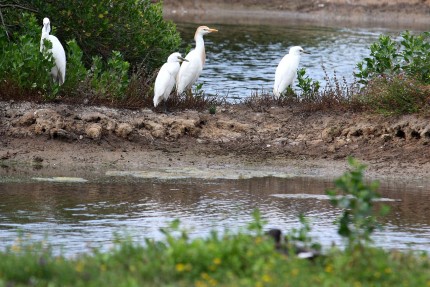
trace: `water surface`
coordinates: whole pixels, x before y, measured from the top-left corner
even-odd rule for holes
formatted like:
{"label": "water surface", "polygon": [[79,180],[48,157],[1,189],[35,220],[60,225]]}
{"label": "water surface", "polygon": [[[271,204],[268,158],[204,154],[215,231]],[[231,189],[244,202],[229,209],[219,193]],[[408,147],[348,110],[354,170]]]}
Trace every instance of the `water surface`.
{"label": "water surface", "polygon": [[[220,31],[205,36],[205,41],[207,61],[198,83],[203,83],[203,90],[210,95],[214,94],[232,99],[236,97],[243,98],[257,92],[272,92],[275,70],[282,57],[289,52],[289,47],[299,45],[312,54],[303,56],[300,67],[306,68],[308,76],[315,80],[320,81],[323,86],[327,84],[326,77],[333,78],[335,75],[342,84],[345,78],[347,83],[353,83],[353,73],[358,62],[369,55],[369,46],[377,40],[380,34],[386,34],[399,35],[398,31],[383,29],[362,29],[301,26],[229,25],[209,24]],[[190,48],[194,48],[194,35],[197,24],[191,23],[176,23],[183,40],[183,46],[180,51],[183,55]]]}
{"label": "water surface", "polygon": [[[268,221],[266,228],[277,227],[286,231],[299,226],[298,215],[303,214],[312,221],[312,236],[326,247],[333,243],[342,244],[333,222],[339,212],[331,206],[325,194],[325,189],[331,186],[331,181],[306,178],[284,178],[267,177],[239,180],[201,180],[197,179],[163,180],[156,179],[132,180],[128,179],[108,182],[60,183],[33,181],[0,183],[0,248],[11,245],[21,231],[30,236],[31,240],[42,240],[47,236],[49,242],[58,250],[62,248],[67,255],[83,252],[91,247],[109,248],[112,244],[114,233],[128,234],[137,242],[142,242],[145,237],[157,239],[164,238],[158,229],[167,226],[173,219],[180,219],[182,226],[190,230],[192,236],[207,236],[211,230],[222,231],[227,228],[234,231],[246,226],[252,219],[252,211],[256,208],[260,209],[264,218]],[[429,201],[430,189],[418,185],[386,184],[381,188],[384,203],[392,207],[392,213],[384,220],[385,230],[377,232],[374,237],[376,245],[390,248],[422,250],[430,251],[430,216]]]}

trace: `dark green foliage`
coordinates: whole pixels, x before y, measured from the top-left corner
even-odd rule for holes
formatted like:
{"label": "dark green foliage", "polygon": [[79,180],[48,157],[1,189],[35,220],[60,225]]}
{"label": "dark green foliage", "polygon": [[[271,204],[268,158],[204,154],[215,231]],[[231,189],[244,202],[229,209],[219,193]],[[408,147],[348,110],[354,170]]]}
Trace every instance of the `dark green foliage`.
{"label": "dark green foliage", "polygon": [[401,34],[402,39],[398,42],[391,37],[386,35],[380,35],[378,42],[373,43],[370,48],[370,56],[366,58],[361,62],[357,64],[359,72],[355,74],[360,83],[366,84],[370,80],[382,75],[395,75],[403,73],[424,83],[430,83],[430,33],[425,32],[418,35],[414,35],[407,31]]}
{"label": "dark green foliage", "polygon": [[407,31],[402,34],[403,40],[400,42],[403,48],[401,52],[403,63],[402,67],[406,74],[411,76],[416,79],[424,83],[430,83],[430,32],[425,32],[418,35],[412,35]]}
{"label": "dark green foliage", "polygon": [[100,97],[114,100],[123,99],[129,83],[128,71],[129,69],[129,63],[123,60],[121,53],[117,51],[113,51],[112,56],[105,65],[100,57],[94,57],[91,71],[89,76],[91,80],[91,86],[96,94]]}
{"label": "dark green foliage", "polygon": [[148,71],[152,71],[160,66],[171,52],[176,50],[180,43],[180,38],[175,26],[172,22],[164,21],[162,14],[162,3],[153,4],[151,0],[126,0],[122,1],[100,0],[91,0],[83,1],[79,0],[61,1],[31,0],[31,7],[37,10],[40,21],[45,17],[50,18],[51,24],[57,28],[56,33],[61,40],[75,39],[83,51],[85,62],[90,65],[94,56],[100,56],[106,61],[112,55],[112,51],[118,51],[123,55],[124,59],[134,66],[143,63]]}
{"label": "dark green foliage", "polygon": [[311,101],[315,100],[318,96],[319,89],[321,84],[317,81],[315,81],[308,76],[306,74],[306,68],[302,68],[297,71],[297,87],[301,89],[301,97],[303,101]]}
{"label": "dark green foliage", "polygon": [[[158,67],[163,63],[169,54],[179,46],[180,39],[174,23],[163,20],[161,2],[153,4],[150,0],[109,1],[43,1],[39,0],[25,1],[15,0],[12,5],[2,9],[6,25],[1,28],[9,33],[0,33],[0,41],[2,50],[0,72],[1,99],[15,98],[19,95],[23,95],[22,99],[45,100],[61,99],[70,103],[83,102],[133,108],[145,106],[152,107],[152,87]],[[40,43],[42,20],[45,16],[51,19],[52,34],[58,37],[66,51],[67,59],[66,80],[63,86],[54,85],[48,73],[38,70],[49,71],[53,63],[44,63],[45,60],[38,51]],[[195,97],[173,97],[171,100],[177,109],[195,108],[199,110],[208,109],[209,105],[216,105],[220,100],[206,97],[201,87],[196,92]],[[33,12],[33,14],[26,14],[21,11]],[[10,65],[15,65],[11,72]]]}
{"label": "dark green foliage", "polygon": [[[32,37],[39,28],[35,17],[26,13],[23,18],[27,23],[26,29],[28,33],[20,35],[13,35],[15,42],[9,42],[5,34],[0,34],[0,42],[1,46],[0,59],[0,79],[11,83],[23,89],[33,89],[45,93],[53,82],[50,75],[51,67],[55,64],[51,54],[44,54],[40,53],[40,34],[36,40]],[[50,42],[46,41],[47,48],[49,48]]]}
{"label": "dark green foliage", "polygon": [[75,40],[67,41],[67,53],[66,57],[67,61],[66,80],[62,88],[68,93],[72,95],[77,93],[76,89],[85,79],[87,75],[87,70],[84,65],[82,61],[83,53]]}

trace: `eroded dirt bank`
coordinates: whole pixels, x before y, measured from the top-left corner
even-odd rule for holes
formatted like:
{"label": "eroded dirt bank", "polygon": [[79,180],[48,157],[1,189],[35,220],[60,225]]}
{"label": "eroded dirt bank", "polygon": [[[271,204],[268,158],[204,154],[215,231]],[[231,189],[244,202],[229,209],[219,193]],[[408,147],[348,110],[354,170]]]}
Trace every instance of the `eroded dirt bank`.
{"label": "eroded dirt bank", "polygon": [[244,105],[233,105],[219,108],[214,116],[207,112],[185,111],[166,115],[147,110],[126,110],[87,106],[73,106],[62,104],[40,104],[25,102],[0,102],[0,160],[5,168],[22,164],[27,165],[35,164],[43,169],[54,168],[56,175],[70,175],[70,171],[82,172],[112,169],[125,170],[141,170],[153,168],[166,168],[229,169],[233,172],[240,169],[248,169],[283,172],[296,175],[334,177],[345,171],[347,156],[353,156],[369,164],[368,175],[372,177],[412,180],[427,179],[430,171],[430,123],[429,119],[412,116],[388,117],[358,113],[343,113],[301,112],[290,107],[273,107],[263,112],[257,112]]}

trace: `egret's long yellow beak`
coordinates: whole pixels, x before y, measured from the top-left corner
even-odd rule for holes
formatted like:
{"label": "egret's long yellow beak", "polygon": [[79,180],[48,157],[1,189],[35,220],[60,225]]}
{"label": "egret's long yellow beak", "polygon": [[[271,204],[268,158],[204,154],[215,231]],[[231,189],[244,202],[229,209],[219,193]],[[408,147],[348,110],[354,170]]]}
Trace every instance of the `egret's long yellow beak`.
{"label": "egret's long yellow beak", "polygon": [[217,31],[219,30],[215,29],[210,28],[209,31],[212,32],[219,32]]}

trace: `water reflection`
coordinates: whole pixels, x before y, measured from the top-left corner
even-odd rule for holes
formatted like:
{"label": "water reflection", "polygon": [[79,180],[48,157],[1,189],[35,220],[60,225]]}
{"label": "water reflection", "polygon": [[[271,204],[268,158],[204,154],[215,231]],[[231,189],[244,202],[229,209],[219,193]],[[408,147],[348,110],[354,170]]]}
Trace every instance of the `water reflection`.
{"label": "water reflection", "polygon": [[[55,247],[63,246],[67,254],[79,253],[91,246],[101,246],[105,248],[110,246],[115,232],[123,231],[129,233],[137,242],[146,237],[161,239],[160,228],[165,226],[174,219],[179,218],[183,226],[191,230],[191,236],[206,236],[211,229],[223,230],[227,228],[234,230],[250,222],[252,210],[258,207],[268,222],[267,228],[277,227],[287,230],[298,226],[298,215],[302,213],[311,219],[313,230],[311,234],[326,246],[334,242],[341,244],[332,223],[339,211],[332,208],[328,200],[320,196],[288,196],[296,194],[321,195],[331,185],[330,181],[313,180],[309,179],[254,178],[247,180],[177,180],[173,181],[147,180],[133,182],[64,184],[52,183],[0,183],[0,229],[1,247],[11,244],[17,236],[19,230],[32,235],[32,239],[41,240],[46,235]],[[389,248],[406,248],[410,245],[417,249],[430,251],[430,228],[429,189],[397,185],[385,185],[381,190],[383,197],[393,200],[384,202],[392,207],[392,212],[385,220],[386,230],[376,234],[376,244]]]}
{"label": "water reflection", "polygon": [[[335,72],[338,79],[342,80],[343,76],[348,82],[353,82],[353,71],[357,63],[369,54],[369,46],[378,38],[381,33],[389,34],[390,31],[381,29],[377,30],[330,28],[307,26],[274,26],[232,25],[210,24],[219,29],[219,33],[209,35],[205,37],[207,61],[199,82],[203,83],[203,88],[207,94],[217,94],[221,96],[238,97],[246,97],[257,91],[271,92],[272,88],[275,70],[279,62],[288,51],[291,46],[300,45],[312,54],[301,57],[301,67],[306,68],[310,77],[324,84],[326,76],[333,77]],[[177,23],[178,29],[184,42],[180,52],[185,53],[188,46],[194,47],[194,34],[197,24]]]}

